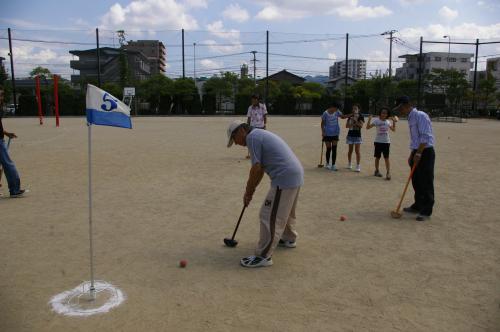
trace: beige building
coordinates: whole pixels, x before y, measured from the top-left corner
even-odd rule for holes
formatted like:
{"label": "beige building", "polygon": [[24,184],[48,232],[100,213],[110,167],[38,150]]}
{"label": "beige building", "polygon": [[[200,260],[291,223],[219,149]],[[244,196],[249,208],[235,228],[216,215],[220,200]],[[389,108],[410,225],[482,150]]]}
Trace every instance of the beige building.
{"label": "beige building", "polygon": [[491,74],[496,80],[496,83],[497,91],[500,91],[500,57],[495,57],[497,58],[491,58],[487,59],[487,64],[486,69],[487,73]]}
{"label": "beige building", "polygon": [[359,59],[348,59],[347,64],[345,60],[343,60],[335,63],[329,67],[329,79],[332,80],[346,76],[346,69],[347,71],[347,75],[352,78],[356,80],[361,80],[366,79],[366,67],[367,61]]}
{"label": "beige building", "polygon": [[[472,57],[475,55],[471,53],[459,53],[437,52],[422,53],[425,61],[422,63],[423,75],[428,74],[434,69],[453,69],[458,71],[465,75],[466,79],[470,80],[469,72],[473,67]],[[407,54],[398,57],[406,60],[402,67],[396,69],[395,79],[400,80],[406,79],[413,80],[418,79],[418,69],[419,67],[418,54]]]}
{"label": "beige building", "polygon": [[136,41],[130,41],[123,47],[126,49],[140,52],[146,56],[149,61],[151,70],[151,75],[158,74],[158,73],[165,74],[166,56],[166,50],[164,45],[161,41],[157,40],[138,40]]}

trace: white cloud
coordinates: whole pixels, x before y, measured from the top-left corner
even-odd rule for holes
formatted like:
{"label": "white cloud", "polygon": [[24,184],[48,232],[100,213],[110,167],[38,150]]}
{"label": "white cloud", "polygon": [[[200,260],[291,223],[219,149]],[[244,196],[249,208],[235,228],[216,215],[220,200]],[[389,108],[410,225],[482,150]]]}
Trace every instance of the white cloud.
{"label": "white cloud", "polygon": [[221,62],[215,61],[211,59],[204,59],[200,61],[201,67],[205,69],[209,69],[211,70],[221,68],[223,67],[223,63]]}
{"label": "white cloud", "polygon": [[325,49],[333,48],[337,44],[333,41],[323,41],[321,42],[320,43],[321,47]]}
{"label": "white cloud", "polygon": [[335,61],[337,59],[337,55],[335,53],[331,52],[327,54],[327,57],[332,60]]}
{"label": "white cloud", "polygon": [[281,20],[290,20],[299,19],[308,16],[308,14],[302,11],[284,8],[279,8],[271,4],[264,7],[256,16],[257,19],[268,21]]}
{"label": "white cloud", "polygon": [[242,51],[243,50],[243,46],[239,41],[237,42],[230,43],[220,44],[213,40],[206,40],[202,43],[210,45],[208,47],[211,52],[219,53],[220,54],[237,53]]}
{"label": "white cloud", "polygon": [[88,28],[91,27],[90,23],[87,21],[81,18],[77,18],[75,19],[70,19],[72,22],[72,24],[76,25],[76,26]]}
{"label": "white cloud", "polygon": [[217,37],[222,39],[237,40],[240,38],[240,31],[238,30],[233,29],[225,30],[222,21],[218,20],[206,26],[207,30],[213,35]]}
{"label": "white cloud", "polygon": [[206,40],[202,43],[209,45],[209,50],[216,53],[223,54],[234,53],[243,51],[243,46],[240,40],[240,31],[233,29],[225,29],[222,21],[219,20],[207,25],[207,29],[210,33],[213,36],[223,40],[223,42],[218,42],[212,39]]}
{"label": "white cloud", "polygon": [[201,1],[191,0],[186,2],[186,4],[181,4],[175,0],[134,0],[124,7],[118,3],[111,6],[107,13],[101,17],[101,27],[107,29],[129,29],[144,30],[167,29],[178,29],[182,28],[189,29],[194,29],[198,28],[198,24],[195,18],[187,13],[187,9],[191,7],[202,6],[206,5],[206,1]]}
{"label": "white cloud", "polygon": [[388,61],[389,57],[387,53],[383,51],[379,50],[373,50],[375,51],[371,51],[366,55],[365,59],[369,60],[368,61],[372,60],[373,61]]}
{"label": "white cloud", "polygon": [[[47,68],[54,74],[59,74],[67,78],[69,75],[69,63],[72,58],[67,52],[60,54],[49,48],[41,48],[24,45],[22,46],[13,46],[13,52],[14,56],[16,77],[25,77],[29,76],[29,72],[35,67],[40,66]],[[0,48],[0,56],[7,58],[8,48]]]}
{"label": "white cloud", "polygon": [[450,7],[444,6],[438,12],[441,17],[446,20],[450,21],[458,17],[458,12],[459,11],[455,10],[448,8]]}
{"label": "white cloud", "polygon": [[224,18],[232,20],[237,22],[242,23],[248,20],[249,18],[249,14],[247,10],[243,8],[241,8],[239,4],[230,4],[229,6],[225,8],[222,14]]}
{"label": "white cloud", "polygon": [[421,27],[407,28],[400,30],[401,38],[416,39],[422,36],[426,39],[433,38],[431,39],[442,40],[444,35],[449,35],[453,38],[458,38],[462,40],[466,39],[473,40],[477,38],[482,39],[490,39],[499,38],[500,34],[500,23],[482,26],[475,23],[462,23],[462,24],[450,27],[439,24],[432,24],[426,27]]}
{"label": "white cloud", "polygon": [[338,16],[355,20],[361,20],[369,18],[374,18],[386,16],[392,14],[392,11],[388,9],[383,6],[370,7],[362,6],[351,7],[353,8],[348,7],[340,8],[336,10]]}
{"label": "white cloud", "polygon": [[21,19],[9,18],[0,18],[0,22],[5,24],[13,28],[28,29],[52,29],[56,26],[52,26],[38,23],[26,20]]}
{"label": "white cloud", "polygon": [[430,1],[428,0],[400,0],[400,3],[403,5],[412,5],[421,4],[427,1]]}
{"label": "white cloud", "polygon": [[386,16],[392,14],[392,11],[383,6],[370,7],[366,6],[362,6],[358,4],[359,0],[313,0],[309,1],[297,0],[256,0],[257,3],[261,3],[263,7],[256,16],[257,19],[264,20],[293,20],[318,15],[333,15],[352,20],[359,20]]}
{"label": "white cloud", "polygon": [[208,6],[208,4],[206,0],[184,0],[185,5],[192,8],[207,8]]}

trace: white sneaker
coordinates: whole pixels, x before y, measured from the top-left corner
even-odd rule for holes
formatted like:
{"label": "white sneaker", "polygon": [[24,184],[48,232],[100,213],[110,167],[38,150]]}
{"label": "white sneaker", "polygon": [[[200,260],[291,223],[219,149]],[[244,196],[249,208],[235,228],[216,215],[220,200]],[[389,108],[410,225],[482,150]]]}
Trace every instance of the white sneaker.
{"label": "white sneaker", "polygon": [[357,172],[361,172],[361,168],[360,165],[357,165],[355,171]]}
{"label": "white sneaker", "polygon": [[332,165],[331,168],[332,171],[338,171],[337,167],[335,166],[337,165]]}
{"label": "white sneaker", "polygon": [[347,167],[347,169],[351,169],[350,170],[352,169],[352,165],[350,162]]}
{"label": "white sneaker", "polygon": [[267,257],[253,256],[247,256],[249,257],[242,258],[240,262],[241,266],[251,268],[261,267],[265,267],[273,265],[273,262],[271,257],[265,258]]}
{"label": "white sneaker", "polygon": [[332,168],[332,165],[330,164],[326,164],[326,167],[325,168],[329,170],[333,169]]}
{"label": "white sneaker", "polygon": [[296,248],[296,241],[289,241],[281,240],[280,238],[278,245],[278,246],[282,247],[291,248]]}

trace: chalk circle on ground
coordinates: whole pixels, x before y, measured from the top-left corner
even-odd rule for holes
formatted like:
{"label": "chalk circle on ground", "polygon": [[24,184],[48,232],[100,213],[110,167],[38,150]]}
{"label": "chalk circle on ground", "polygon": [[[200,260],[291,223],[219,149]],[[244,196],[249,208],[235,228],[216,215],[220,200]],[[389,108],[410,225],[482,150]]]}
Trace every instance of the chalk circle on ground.
{"label": "chalk circle on ground", "polygon": [[115,286],[104,281],[96,281],[94,282],[95,294],[92,298],[90,291],[90,281],[84,282],[73,289],[61,293],[54,296],[49,302],[55,312],[62,315],[69,316],[87,316],[109,312],[112,309],[120,305],[125,300],[125,296],[121,290]]}

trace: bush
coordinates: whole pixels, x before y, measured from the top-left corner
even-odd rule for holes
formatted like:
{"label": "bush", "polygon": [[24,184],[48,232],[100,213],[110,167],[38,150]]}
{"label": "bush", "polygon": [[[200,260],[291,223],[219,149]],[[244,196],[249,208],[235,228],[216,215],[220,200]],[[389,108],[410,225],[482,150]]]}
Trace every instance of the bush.
{"label": "bush", "polygon": [[[38,116],[38,108],[37,104],[36,97],[31,95],[21,95],[19,98],[19,103],[16,115],[19,116]],[[42,107],[45,103],[44,102],[44,98],[42,96]]]}

